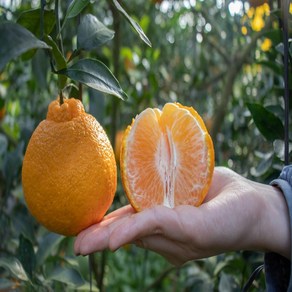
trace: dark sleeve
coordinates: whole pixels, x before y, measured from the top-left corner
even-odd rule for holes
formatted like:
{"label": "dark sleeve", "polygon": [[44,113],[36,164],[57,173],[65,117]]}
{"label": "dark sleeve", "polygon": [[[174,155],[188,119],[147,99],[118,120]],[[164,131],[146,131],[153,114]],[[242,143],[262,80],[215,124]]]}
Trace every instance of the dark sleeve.
{"label": "dark sleeve", "polygon": [[[286,291],[292,291],[292,276],[291,274],[292,270],[291,265],[291,261],[275,253],[265,253],[265,267],[266,279],[267,291],[271,292]],[[292,228],[292,165],[284,167],[278,179],[272,180],[271,185],[278,187],[282,192],[285,198],[288,208],[289,212],[290,224],[290,231]],[[290,240],[292,244],[292,230],[290,233],[291,238]],[[292,253],[291,258],[292,260]]]}

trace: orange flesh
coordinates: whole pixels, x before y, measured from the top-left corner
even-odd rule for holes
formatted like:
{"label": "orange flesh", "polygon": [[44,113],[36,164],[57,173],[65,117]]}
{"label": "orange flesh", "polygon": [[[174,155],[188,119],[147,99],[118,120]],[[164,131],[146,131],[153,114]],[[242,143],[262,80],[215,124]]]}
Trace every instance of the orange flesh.
{"label": "orange flesh", "polygon": [[158,204],[173,208],[175,206],[183,204],[188,204],[197,206],[201,204],[204,198],[211,180],[214,164],[214,157],[212,141],[199,115],[192,109],[177,104],[167,103],[161,112],[159,109],[147,109],[138,116],[132,125],[130,132],[126,138],[127,140],[123,155],[126,162],[125,166],[124,175],[127,176],[123,180],[128,197],[136,210],[144,209]]}

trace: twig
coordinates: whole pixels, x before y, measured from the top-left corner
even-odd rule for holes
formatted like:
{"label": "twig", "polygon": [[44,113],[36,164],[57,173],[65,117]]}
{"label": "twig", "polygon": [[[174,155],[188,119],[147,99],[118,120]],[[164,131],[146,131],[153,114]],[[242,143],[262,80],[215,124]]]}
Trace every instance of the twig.
{"label": "twig", "polygon": [[[111,0],[108,1],[113,18],[113,28],[115,32],[115,36],[113,40],[113,65],[114,69],[113,71],[115,76],[119,81],[120,67],[120,63],[119,65],[120,59],[121,40],[120,37],[120,15],[118,11],[116,9]],[[117,99],[113,99],[112,106],[112,117],[111,126],[112,130],[111,134],[111,141],[114,148],[115,146],[115,135],[117,130],[117,126],[118,108],[119,100]]]}
{"label": "twig", "polygon": [[168,268],[163,271],[150,285],[143,290],[144,292],[151,291],[155,288],[159,286],[159,285],[163,280],[166,277],[173,271],[177,269],[177,268],[172,266]]}
{"label": "twig", "polygon": [[217,74],[213,76],[209,77],[211,78],[202,83],[198,85],[197,89],[200,90],[206,89],[207,88],[212,85],[213,85],[221,80],[226,74],[227,70],[225,70],[227,69],[223,70]]}
{"label": "twig", "polygon": [[41,0],[41,4],[40,19],[40,39],[43,40],[44,36],[44,10],[46,3],[46,1],[45,0]]}
{"label": "twig", "polygon": [[59,0],[55,0],[55,7],[56,23],[56,33],[58,37],[57,36],[59,47],[59,48],[62,54],[64,55],[64,51],[63,46],[61,34],[60,32],[61,32],[60,20],[59,9]]}
{"label": "twig", "polygon": [[[58,42],[59,48],[62,54],[64,55],[63,45],[62,38],[60,32],[60,23],[59,6],[59,0],[55,0],[55,6],[56,24],[56,31],[58,38]],[[62,105],[64,103],[62,89],[59,88],[60,105]]]}

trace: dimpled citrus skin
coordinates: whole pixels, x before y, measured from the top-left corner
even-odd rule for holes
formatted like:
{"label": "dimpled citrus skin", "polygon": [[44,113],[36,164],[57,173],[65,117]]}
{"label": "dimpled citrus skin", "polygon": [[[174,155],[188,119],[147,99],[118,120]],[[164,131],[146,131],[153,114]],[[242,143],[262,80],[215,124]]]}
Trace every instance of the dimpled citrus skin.
{"label": "dimpled citrus skin", "polygon": [[117,175],[116,164],[113,150],[109,140],[104,130],[94,117],[86,113],[80,100],[71,98],[65,100],[61,106],[58,100],[53,101],[49,106],[46,120],[42,121],[35,130],[29,142],[23,162],[22,175],[23,191],[28,208],[37,221],[53,232],[68,236],[76,235],[82,230],[101,220],[112,203],[117,185]]}

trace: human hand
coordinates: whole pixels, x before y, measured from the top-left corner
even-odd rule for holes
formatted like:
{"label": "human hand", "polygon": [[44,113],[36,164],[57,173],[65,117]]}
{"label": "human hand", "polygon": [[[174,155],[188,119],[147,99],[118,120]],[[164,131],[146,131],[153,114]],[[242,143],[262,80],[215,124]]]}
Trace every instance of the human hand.
{"label": "human hand", "polygon": [[227,168],[217,167],[214,172],[212,183],[204,203],[199,207],[185,205],[176,207],[172,209],[163,206],[159,206],[136,213],[132,207],[128,205],[109,214],[99,223],[94,225],[83,231],[77,236],[74,247],[75,253],[85,255],[90,253],[107,249],[114,251],[125,244],[132,243],[160,254],[175,265],[180,265],[190,260],[202,258],[228,251],[245,249],[252,250],[268,250],[276,252],[288,257],[290,249],[288,211],[282,194],[276,188],[254,182],[244,178]]}

